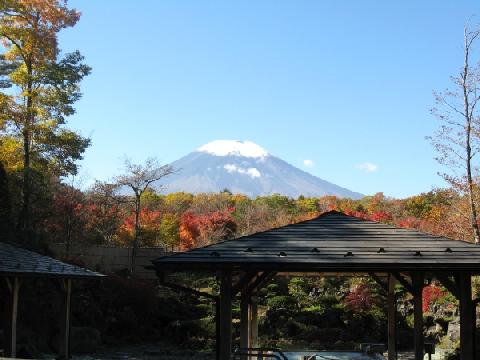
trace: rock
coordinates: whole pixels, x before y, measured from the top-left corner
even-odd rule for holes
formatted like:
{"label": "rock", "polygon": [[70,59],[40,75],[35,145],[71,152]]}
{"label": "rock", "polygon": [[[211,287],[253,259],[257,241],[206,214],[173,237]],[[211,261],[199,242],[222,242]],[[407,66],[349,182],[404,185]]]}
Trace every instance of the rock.
{"label": "rock", "polygon": [[460,337],[460,323],[458,319],[454,319],[456,320],[451,321],[448,325],[447,335],[448,339],[452,342],[458,341]]}
{"label": "rock", "polygon": [[71,351],[74,353],[79,353],[83,354],[90,353],[94,353],[101,344],[101,335],[98,329],[87,327],[72,327],[71,332]]}

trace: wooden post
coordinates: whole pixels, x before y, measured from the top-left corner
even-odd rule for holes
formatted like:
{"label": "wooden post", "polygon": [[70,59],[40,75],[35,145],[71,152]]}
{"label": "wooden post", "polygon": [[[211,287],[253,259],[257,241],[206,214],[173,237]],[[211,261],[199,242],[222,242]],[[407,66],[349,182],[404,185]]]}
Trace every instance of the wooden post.
{"label": "wooden post", "polygon": [[240,348],[245,349],[249,348],[250,332],[250,311],[251,309],[250,304],[251,304],[249,291],[245,289],[241,291],[240,308]]}
{"label": "wooden post", "polygon": [[16,358],[17,333],[17,329],[18,307],[18,301],[20,285],[20,281],[18,277],[15,277],[14,280],[12,298],[12,311],[11,334],[11,357]]}
{"label": "wooden post", "polygon": [[475,333],[475,319],[476,315],[472,298],[471,274],[468,272],[461,272],[457,278],[458,279],[459,295],[460,325],[460,360],[473,360],[475,355],[474,353]]}
{"label": "wooden post", "polygon": [[6,282],[8,286],[8,297],[5,302],[6,308],[5,307],[4,330],[4,342],[5,352],[7,356],[15,358],[16,357],[17,335],[18,302],[18,301],[21,282],[19,278],[15,277],[16,278],[5,278]]}
{"label": "wooden post", "polygon": [[232,272],[228,270],[221,271],[220,280],[221,280],[220,289],[220,322],[219,326],[220,330],[220,342],[219,346],[220,360],[228,360],[231,358],[232,346],[232,328],[231,324],[232,318]]}
{"label": "wooden post", "polygon": [[220,340],[221,336],[220,323],[220,300],[218,297],[215,303],[215,313],[216,333],[215,343],[216,355],[216,360],[220,360]]}
{"label": "wooden post", "polygon": [[256,292],[253,292],[250,297],[250,316],[249,314],[250,320],[249,318],[250,324],[250,333],[249,346],[253,348],[259,347],[258,346],[258,300],[256,296]]}
{"label": "wooden post", "polygon": [[424,356],[424,346],[423,323],[423,304],[422,295],[424,284],[424,274],[420,272],[413,272],[411,276],[412,276],[412,280],[414,301],[414,338],[415,356],[415,360],[423,360]]}
{"label": "wooden post", "polygon": [[69,359],[71,351],[70,350],[70,343],[71,321],[71,302],[72,282],[71,278],[64,280],[64,294],[63,313],[61,319],[61,328],[63,337],[60,348],[60,355],[59,353],[61,359]]}
{"label": "wooden post", "polygon": [[396,281],[394,277],[389,273],[388,280],[388,298],[387,296],[388,309],[388,360],[396,360],[397,356],[396,351],[396,310],[395,287]]}

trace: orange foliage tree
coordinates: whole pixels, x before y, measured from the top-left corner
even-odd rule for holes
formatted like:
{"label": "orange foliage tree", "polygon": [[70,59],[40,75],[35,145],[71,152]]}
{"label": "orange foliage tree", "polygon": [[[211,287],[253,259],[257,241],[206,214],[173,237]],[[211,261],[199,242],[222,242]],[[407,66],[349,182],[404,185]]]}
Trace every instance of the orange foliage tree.
{"label": "orange foliage tree", "polygon": [[183,214],[180,220],[180,247],[182,250],[186,250],[196,247],[201,246],[231,237],[235,232],[237,227],[232,215],[233,209],[229,209],[226,211],[217,211],[206,214],[196,214],[190,211]]}
{"label": "orange foliage tree", "polygon": [[[140,225],[139,240],[139,246],[158,246],[160,242],[160,235],[161,213],[158,211],[146,209],[142,209],[139,214]],[[124,246],[132,246],[135,237],[136,225],[136,214],[132,212],[124,218],[123,222],[120,226],[118,234],[118,242]]]}

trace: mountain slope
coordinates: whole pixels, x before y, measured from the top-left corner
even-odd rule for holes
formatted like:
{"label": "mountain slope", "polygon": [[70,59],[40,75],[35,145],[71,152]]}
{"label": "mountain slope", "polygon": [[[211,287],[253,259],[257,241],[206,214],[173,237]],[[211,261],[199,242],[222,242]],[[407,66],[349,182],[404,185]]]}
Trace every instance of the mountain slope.
{"label": "mountain slope", "polygon": [[171,164],[179,172],[166,178],[163,180],[164,192],[168,193],[182,191],[195,193],[204,192],[217,192],[226,188],[235,193],[242,193],[251,197],[276,193],[296,198],[301,195],[311,196],[335,195],[340,197],[361,198],[362,194],[351,191],[307,173],[270,154],[259,146],[251,142],[219,140],[207,144]]}

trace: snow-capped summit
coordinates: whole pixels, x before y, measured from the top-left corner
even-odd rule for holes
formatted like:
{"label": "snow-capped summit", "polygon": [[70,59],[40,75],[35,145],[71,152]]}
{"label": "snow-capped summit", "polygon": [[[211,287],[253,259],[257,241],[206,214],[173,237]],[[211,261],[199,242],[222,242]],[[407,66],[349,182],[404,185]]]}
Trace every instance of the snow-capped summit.
{"label": "snow-capped summit", "polygon": [[204,145],[197,149],[198,152],[205,152],[217,156],[241,156],[251,158],[263,158],[269,156],[269,154],[265,149],[258,145],[250,141],[228,140],[216,140],[211,142]]}
{"label": "snow-capped summit", "polygon": [[165,192],[189,192],[193,193],[212,192],[219,192],[227,188],[234,193],[241,193],[252,197],[277,193],[292,197],[309,196],[335,195],[341,197],[360,198],[364,195],[349,190],[314,176],[291,165],[277,157],[268,153],[264,148],[250,141],[216,140],[200,147],[195,151],[170,164],[178,172],[164,178],[162,185]]}

